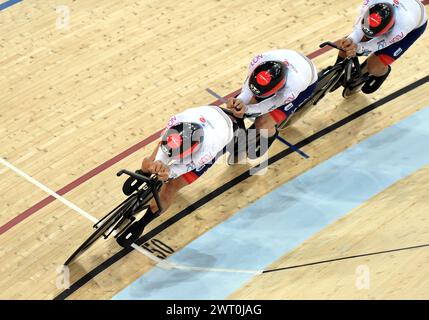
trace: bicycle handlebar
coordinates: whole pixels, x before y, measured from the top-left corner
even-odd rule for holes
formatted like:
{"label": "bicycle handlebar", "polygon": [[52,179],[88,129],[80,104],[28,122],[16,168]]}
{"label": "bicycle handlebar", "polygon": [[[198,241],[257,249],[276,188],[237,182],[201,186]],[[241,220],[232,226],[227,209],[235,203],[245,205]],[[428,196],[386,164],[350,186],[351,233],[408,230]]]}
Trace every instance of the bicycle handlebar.
{"label": "bicycle handlebar", "polygon": [[[340,48],[334,43],[330,41],[326,41],[319,45],[320,48],[325,48],[323,47],[329,46],[333,48],[343,52],[345,53],[346,51],[341,48]],[[363,54],[356,53],[356,56],[363,56]]]}
{"label": "bicycle handlebar", "polygon": [[239,118],[235,116],[234,115],[232,111],[228,109],[220,107],[221,110],[228,115],[234,118],[237,124],[241,129],[245,129],[244,119],[247,118],[249,118],[250,117],[245,114],[244,114],[243,118]]}
{"label": "bicycle handlebar", "polygon": [[329,46],[340,51],[345,52],[346,52],[346,51],[338,47],[335,43],[328,41],[326,41],[319,45],[320,48],[325,48],[323,47]]}
{"label": "bicycle handlebar", "polygon": [[140,174],[126,170],[127,169],[121,169],[117,174],[118,177],[125,173],[126,174],[138,180],[142,180],[144,182],[148,183],[151,187],[151,191],[153,195],[158,208],[158,211],[153,214],[158,215],[163,211],[163,207],[159,196],[158,191],[156,188],[156,182],[158,182],[158,180],[157,176],[155,176],[151,178],[149,178]]}
{"label": "bicycle handlebar", "polygon": [[149,183],[153,182],[158,179],[149,178],[147,177],[134,172],[129,171],[125,169],[121,169],[117,174],[118,177],[125,173],[126,174],[136,179],[141,180],[147,183]]}

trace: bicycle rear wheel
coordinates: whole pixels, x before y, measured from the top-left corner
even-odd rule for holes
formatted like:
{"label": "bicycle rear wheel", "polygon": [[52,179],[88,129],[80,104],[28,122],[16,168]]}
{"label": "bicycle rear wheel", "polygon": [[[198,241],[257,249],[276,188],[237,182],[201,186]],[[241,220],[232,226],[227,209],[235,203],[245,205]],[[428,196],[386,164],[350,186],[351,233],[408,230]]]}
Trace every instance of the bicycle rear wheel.
{"label": "bicycle rear wheel", "polygon": [[85,241],[66,261],[63,265],[68,265],[79,256],[84,252],[97,240],[108,230],[115,225],[131,207],[135,205],[137,201],[137,193],[128,198],[118,206],[114,209],[94,226],[96,229]]}

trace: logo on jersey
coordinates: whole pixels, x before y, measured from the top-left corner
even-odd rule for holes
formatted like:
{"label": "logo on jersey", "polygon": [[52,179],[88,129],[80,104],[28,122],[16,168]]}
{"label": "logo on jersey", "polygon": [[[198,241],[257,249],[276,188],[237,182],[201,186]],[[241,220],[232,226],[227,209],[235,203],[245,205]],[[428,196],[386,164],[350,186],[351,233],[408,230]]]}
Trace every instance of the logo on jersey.
{"label": "logo on jersey", "polygon": [[290,103],[296,99],[296,97],[294,93],[293,93],[282,103],[285,105],[289,104]]}
{"label": "logo on jersey", "polygon": [[377,43],[378,45],[378,50],[380,50],[386,47],[387,45],[386,40],[382,39],[384,40],[382,40]]}
{"label": "logo on jersey", "polygon": [[167,128],[171,128],[173,126],[177,123],[177,119],[176,116],[172,116],[174,117],[171,117],[167,125]]}
{"label": "logo on jersey", "polygon": [[211,127],[213,130],[214,128],[214,127],[211,122],[207,120],[204,116],[200,115],[200,116],[199,120],[201,124],[204,128],[208,126],[207,125]]}
{"label": "logo on jersey", "polygon": [[187,172],[194,171],[192,170],[196,169],[196,166],[193,161],[191,163],[187,164]]}
{"label": "logo on jersey", "polygon": [[401,34],[396,35],[390,42],[390,44],[392,44],[401,40],[405,37],[405,35],[402,31]]}
{"label": "logo on jersey", "polygon": [[263,56],[264,55],[261,54],[257,55],[256,58],[255,56],[251,62],[250,67],[251,68],[253,68],[262,58],[263,60]]}
{"label": "logo on jersey", "polygon": [[203,155],[199,160],[197,164],[199,166],[199,170],[197,167],[197,170],[198,172],[202,170],[202,166],[203,167],[213,159],[215,157],[210,153]]}
{"label": "logo on jersey", "polygon": [[288,105],[283,108],[285,109],[283,110],[288,111],[294,107],[294,104],[293,103],[289,103]]}
{"label": "logo on jersey", "polygon": [[402,48],[399,48],[399,49],[395,51],[394,56],[394,57],[398,57],[402,52],[403,51]]}

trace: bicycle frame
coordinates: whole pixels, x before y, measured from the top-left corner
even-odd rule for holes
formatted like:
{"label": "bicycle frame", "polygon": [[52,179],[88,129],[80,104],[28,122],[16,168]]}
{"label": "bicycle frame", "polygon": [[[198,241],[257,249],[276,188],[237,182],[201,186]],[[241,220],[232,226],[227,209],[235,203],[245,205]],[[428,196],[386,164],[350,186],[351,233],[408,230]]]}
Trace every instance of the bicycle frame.
{"label": "bicycle frame", "polygon": [[[350,57],[345,59],[339,63],[318,73],[318,80],[316,88],[314,92],[298,109],[296,113],[290,119],[286,119],[279,127],[280,130],[284,129],[288,126],[293,124],[310,110],[312,106],[317,105],[325,96],[329,92],[334,88],[343,77],[344,81],[342,85],[346,86],[362,78],[362,70],[357,56],[355,57]],[[335,44],[329,41],[320,44],[320,48],[330,46],[340,51],[344,51]]]}

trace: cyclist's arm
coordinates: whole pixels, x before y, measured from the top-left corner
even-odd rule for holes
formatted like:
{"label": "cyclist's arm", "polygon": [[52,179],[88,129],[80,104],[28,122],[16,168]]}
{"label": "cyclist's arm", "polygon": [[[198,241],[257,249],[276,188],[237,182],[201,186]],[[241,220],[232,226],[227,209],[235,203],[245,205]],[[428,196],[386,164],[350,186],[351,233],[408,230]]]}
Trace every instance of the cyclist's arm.
{"label": "cyclist's arm", "polygon": [[258,116],[266,114],[282,106],[288,105],[294,101],[299,95],[302,92],[307,88],[303,81],[295,81],[294,83],[290,83],[286,89],[281,95],[279,94],[274,96],[259,103],[247,105],[246,114],[251,117],[254,116]]}
{"label": "cyclist's arm", "polygon": [[253,94],[249,88],[249,78],[247,77],[245,82],[242,88],[241,92],[238,96],[237,99],[241,100],[244,104],[249,104],[252,98],[253,98]]}
{"label": "cyclist's arm", "polygon": [[369,8],[376,0],[365,0],[365,1],[361,8],[359,15],[356,20],[355,23],[352,33],[346,38],[350,39],[356,44],[360,43],[364,36],[364,34],[362,30],[362,20],[365,14]]}
{"label": "cyclist's arm", "polygon": [[282,101],[281,97],[274,96],[270,98],[258,103],[254,104],[248,104],[246,107],[246,115],[250,116],[251,117],[257,117],[265,114],[270,112],[274,110],[282,105]]}
{"label": "cyclist's arm", "polygon": [[156,149],[155,147],[152,153],[148,158],[152,161],[155,161],[155,159],[159,149],[160,149],[159,147],[161,142],[159,141],[156,145]]}
{"label": "cyclist's arm", "polygon": [[347,38],[351,39],[354,42],[352,43],[358,44],[361,42],[364,37],[365,34],[364,34],[360,25],[355,25],[353,31]]}

